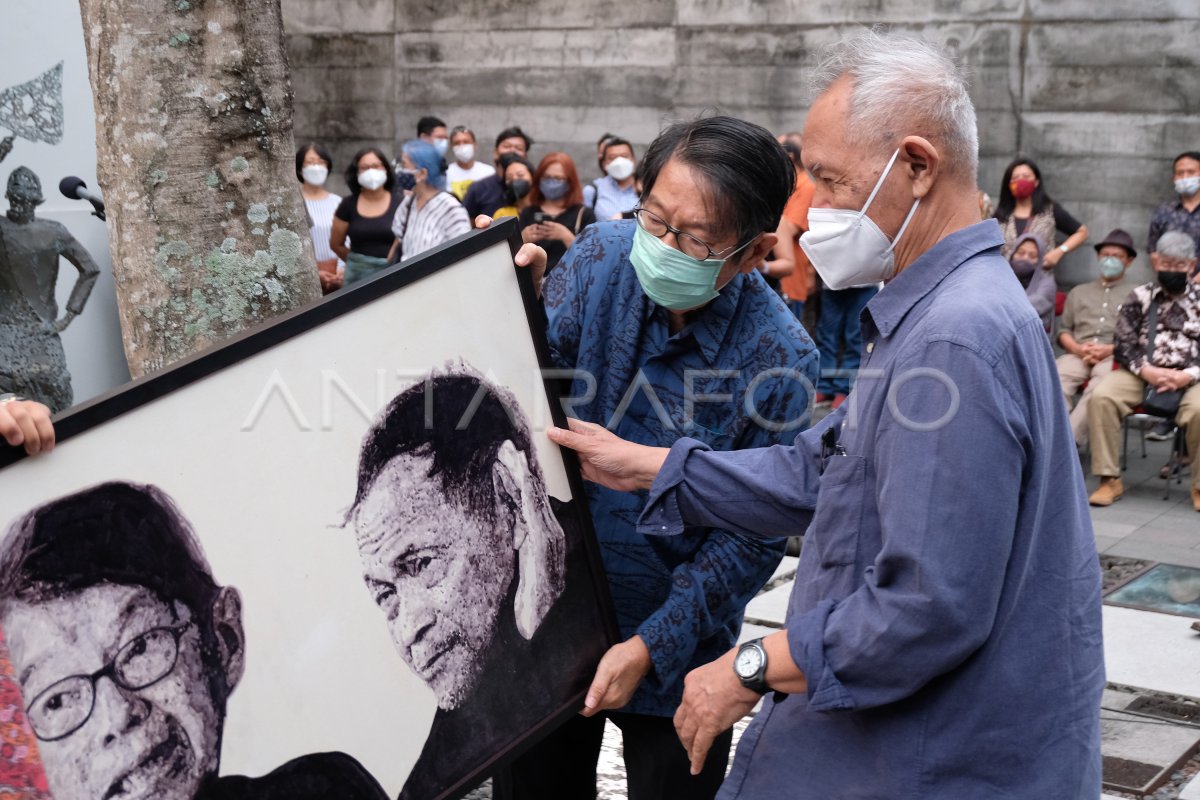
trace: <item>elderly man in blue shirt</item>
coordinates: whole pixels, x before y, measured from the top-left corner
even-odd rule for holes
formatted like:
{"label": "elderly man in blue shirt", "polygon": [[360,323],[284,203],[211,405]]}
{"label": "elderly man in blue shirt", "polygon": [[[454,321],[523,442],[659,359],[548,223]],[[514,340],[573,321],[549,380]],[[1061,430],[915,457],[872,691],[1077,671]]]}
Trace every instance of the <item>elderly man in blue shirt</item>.
{"label": "elderly man in blue shirt", "polygon": [[1079,463],[1043,327],[1000,254],[1002,234],[994,221],[978,221],[976,119],[963,74],[941,50],[915,37],[866,32],[838,43],[814,72],[816,98],[805,123],[803,160],[817,187],[802,245],[827,285],[837,288],[888,281],[864,312],[864,370],[847,403],[789,446],[723,453],[687,437],[662,450],[624,442],[602,427],[573,422],[571,431],[551,430],[552,439],[580,451],[586,476],[616,489],[651,490],[637,528],[670,537],[698,524],[750,537],[809,524],[784,631],[744,645],[688,675],[675,725],[696,769],[713,739],[763,699],[764,705],[742,738],[720,798],[863,798],[1096,800],[1100,792],[1099,704],[1104,683],[1099,570]]}
{"label": "elderly man in blue shirt", "polygon": [[[583,233],[542,285],[551,356],[558,367],[574,372],[573,414],[642,444],[666,447],[685,437],[718,451],[767,446],[792,439],[807,424],[818,355],[800,324],[756,270],[777,241],[774,234],[794,183],[794,170],[785,152],[766,129],[730,117],[712,117],[669,127],[652,143],[643,160],[644,191],[634,220],[597,222]],[[622,729],[630,799],[713,798],[724,777],[732,735],[724,731],[692,776],[672,723],[687,671],[721,657],[736,641],[746,604],[769,578],[783,553],[784,537],[803,533],[803,522],[791,519],[764,537],[707,524],[682,526],[676,538],[646,537],[634,527],[646,495],[621,493],[590,483],[588,500],[624,641],[610,650],[598,667],[584,711],[494,779],[494,790],[503,799],[595,797],[597,760],[605,717]]]}

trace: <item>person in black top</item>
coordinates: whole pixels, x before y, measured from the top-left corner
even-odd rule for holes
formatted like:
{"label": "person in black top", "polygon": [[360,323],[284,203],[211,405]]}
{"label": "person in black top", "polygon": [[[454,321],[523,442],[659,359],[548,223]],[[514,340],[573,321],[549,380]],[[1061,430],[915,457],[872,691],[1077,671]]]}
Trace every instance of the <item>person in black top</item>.
{"label": "person in black top", "polygon": [[[378,148],[370,147],[358,152],[347,169],[345,179],[351,193],[343,199],[335,212],[331,230],[330,248],[345,262],[344,281],[348,286],[386,267],[394,239],[392,224],[397,207],[404,198],[403,193],[394,193],[395,174],[385,155]],[[348,235],[350,242],[348,247],[345,242]]]}
{"label": "person in black top", "polygon": [[[999,202],[994,216],[1000,224],[1005,238],[1002,254],[1006,259],[1011,257],[1018,239],[1028,233],[1038,236],[1048,248],[1043,260],[1043,269],[1052,270],[1065,255],[1086,242],[1088,234],[1087,227],[1077,220],[1051,198],[1044,188],[1040,171],[1035,163],[1029,159],[1019,158],[1009,164],[1003,178]],[[1056,247],[1056,235],[1061,233],[1066,239]]]}
{"label": "person in black top", "polygon": [[58,800],[238,800],[242,798],[387,800],[382,788],[352,757],[340,753],[307,754],[262,777],[218,776],[226,705],[243,674],[247,657],[241,598],[235,587],[218,585],[186,518],[164,492],[153,486],[111,481],[53,500],[19,517],[0,546],[0,619],[52,796]]}
{"label": "person in black top", "polygon": [[594,212],[583,204],[583,193],[574,162],[565,152],[553,152],[543,158],[534,176],[529,205],[520,212],[519,219],[523,241],[540,245],[547,253],[547,272],[554,268],[583,228],[595,222]]}
{"label": "person in black top", "polygon": [[520,127],[515,126],[504,130],[496,137],[493,158],[497,171],[496,175],[478,180],[471,184],[463,201],[464,205],[473,224],[476,217],[480,215],[492,216],[496,210],[507,204],[501,159],[503,155],[510,153],[525,158],[534,143],[532,139],[522,131]]}

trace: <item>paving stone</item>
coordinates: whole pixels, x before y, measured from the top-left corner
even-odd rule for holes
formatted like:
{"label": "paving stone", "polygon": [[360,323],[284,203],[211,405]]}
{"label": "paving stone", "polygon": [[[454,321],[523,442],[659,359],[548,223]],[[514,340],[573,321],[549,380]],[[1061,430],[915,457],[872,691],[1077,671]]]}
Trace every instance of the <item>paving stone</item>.
{"label": "paving stone", "polygon": [[782,627],[786,617],[788,601],[794,583],[788,582],[757,596],[748,604],[745,614],[746,619],[755,623],[771,625]]}
{"label": "paving stone", "polygon": [[1195,777],[1183,786],[1177,800],[1200,800],[1200,777]]}
{"label": "paving stone", "polygon": [[1200,699],[1200,643],[1189,627],[1194,620],[1184,617],[1105,605],[1103,612],[1107,679],[1114,683]]}
{"label": "paving stone", "polygon": [[795,556],[784,556],[767,583],[774,582],[784,578],[791,577],[795,575],[798,565],[799,558]]}
{"label": "paving stone", "polygon": [[1105,759],[1104,783],[1110,789],[1152,791],[1185,759],[1193,753],[1200,741],[1200,731],[1193,727],[1165,724],[1161,721],[1131,714],[1104,711],[1101,718],[1102,738],[1102,753]]}
{"label": "paving stone", "polygon": [[779,632],[782,628],[759,625],[751,623],[745,623],[742,627],[738,640],[738,644],[758,638],[764,637]]}

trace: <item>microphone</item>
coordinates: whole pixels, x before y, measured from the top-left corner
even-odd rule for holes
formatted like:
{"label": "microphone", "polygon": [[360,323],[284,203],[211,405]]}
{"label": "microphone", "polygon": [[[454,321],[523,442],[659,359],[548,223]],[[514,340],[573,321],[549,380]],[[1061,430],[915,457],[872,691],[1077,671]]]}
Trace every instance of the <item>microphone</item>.
{"label": "microphone", "polygon": [[91,203],[94,209],[93,215],[106,222],[105,209],[105,204],[102,198],[88,191],[86,183],[81,179],[75,176],[66,176],[59,183],[60,192],[69,199],[76,199],[85,200]]}

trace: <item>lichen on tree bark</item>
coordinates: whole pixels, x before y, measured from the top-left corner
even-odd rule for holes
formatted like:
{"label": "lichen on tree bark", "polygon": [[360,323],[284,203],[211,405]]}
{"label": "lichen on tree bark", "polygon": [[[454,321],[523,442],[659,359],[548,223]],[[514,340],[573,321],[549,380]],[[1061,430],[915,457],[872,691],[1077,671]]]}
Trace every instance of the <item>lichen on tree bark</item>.
{"label": "lichen on tree bark", "polygon": [[307,220],[294,177],[291,92],[279,0],[80,0],[97,123],[97,175],[108,205],[109,233],[126,356],[134,377],[152,372],[260,322],[320,297]]}

